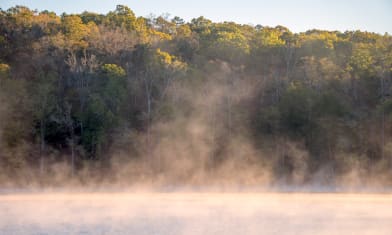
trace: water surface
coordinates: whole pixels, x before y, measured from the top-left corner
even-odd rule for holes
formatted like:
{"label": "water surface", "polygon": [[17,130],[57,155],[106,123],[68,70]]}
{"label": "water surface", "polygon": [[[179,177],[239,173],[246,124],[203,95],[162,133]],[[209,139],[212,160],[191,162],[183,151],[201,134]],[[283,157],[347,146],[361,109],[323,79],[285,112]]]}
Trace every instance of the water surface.
{"label": "water surface", "polygon": [[392,196],[388,194],[362,194],[290,193],[74,193],[70,194],[60,193],[25,193],[23,194],[6,194],[0,195],[0,234],[14,235],[25,234],[62,234],[107,235],[126,234],[251,234],[371,234],[392,234]]}

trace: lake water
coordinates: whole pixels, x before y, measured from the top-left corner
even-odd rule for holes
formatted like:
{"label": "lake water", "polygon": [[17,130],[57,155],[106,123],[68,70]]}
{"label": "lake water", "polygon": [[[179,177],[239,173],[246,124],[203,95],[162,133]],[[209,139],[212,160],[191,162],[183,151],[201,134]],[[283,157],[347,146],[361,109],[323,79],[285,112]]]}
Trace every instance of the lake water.
{"label": "lake water", "polygon": [[388,194],[357,194],[295,193],[74,193],[70,194],[60,193],[21,193],[19,194],[0,194],[0,234],[8,235],[31,234],[44,235],[69,234],[100,235],[135,234],[139,235],[148,234],[258,234],[313,234],[383,234],[388,235],[392,234],[392,196]]}

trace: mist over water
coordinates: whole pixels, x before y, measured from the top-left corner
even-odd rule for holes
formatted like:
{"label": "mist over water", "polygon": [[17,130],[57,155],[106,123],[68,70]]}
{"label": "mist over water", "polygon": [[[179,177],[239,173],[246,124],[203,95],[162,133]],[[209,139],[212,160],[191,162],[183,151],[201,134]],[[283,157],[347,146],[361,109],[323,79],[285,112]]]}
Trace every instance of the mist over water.
{"label": "mist over water", "polygon": [[[220,69],[214,74],[215,80],[202,86],[203,93],[196,94],[185,87],[171,86],[168,93],[178,110],[177,118],[167,120],[158,120],[151,124],[149,131],[132,137],[138,139],[139,143],[136,147],[139,153],[138,157],[129,157],[129,148],[118,148],[115,142],[108,154],[109,168],[99,171],[86,167],[72,175],[69,164],[57,163],[49,166],[44,176],[28,170],[14,179],[5,178],[0,194],[0,234],[22,235],[27,234],[84,234],[88,235],[103,234],[190,234],[343,234],[392,234],[392,197],[388,194],[370,194],[377,192],[390,192],[382,174],[374,174],[366,178],[360,168],[355,164],[340,175],[335,175],[330,165],[311,172],[308,165],[309,154],[300,142],[285,140],[274,140],[275,144],[265,149],[255,148],[254,137],[245,127],[242,108],[246,109],[254,97],[255,84],[238,80],[227,82],[228,69],[224,63],[220,63]],[[282,159],[290,162],[290,169],[281,169]],[[126,143],[130,137],[123,134],[117,141]],[[191,108],[184,114],[181,107],[184,103]],[[270,144],[271,140],[265,138],[264,143]]]}
{"label": "mist over water", "polygon": [[130,130],[124,130],[117,136],[101,162],[104,167],[90,163],[85,165],[81,164],[75,173],[65,155],[66,161],[49,163],[42,168],[23,168],[11,173],[0,173],[0,183],[2,190],[15,189],[64,191],[69,190],[108,191],[112,190],[151,191],[209,191],[236,192],[240,191],[327,192],[390,192],[389,181],[390,174],[377,170],[384,162],[368,167],[372,170],[365,171],[363,166],[356,162],[342,163],[344,169],[337,173],[336,168],[331,162],[314,169],[310,167],[310,154],[302,141],[271,136],[255,136],[250,128],[251,112],[249,112],[260,97],[260,86],[266,86],[258,79],[241,77],[241,67],[231,66],[226,62],[218,60],[208,62],[211,67],[208,80],[193,86],[179,82],[168,85],[165,98],[174,108],[172,117],[167,119],[159,117],[151,122],[146,131],[137,133]]}
{"label": "mist over water", "polygon": [[302,234],[392,234],[392,69],[392,37],[369,32],[312,30],[296,34],[283,26],[242,25],[231,22],[213,22],[203,17],[186,22],[178,17],[161,16],[137,17],[129,7],[119,4],[114,10],[102,15],[89,12],[60,16],[48,11],[39,12],[20,6],[0,11],[0,235],[131,234]]}
{"label": "mist over water", "polygon": [[0,234],[114,234],[256,234],[390,234],[392,230],[390,223],[392,216],[392,197],[388,195],[360,194],[286,194],[264,193],[111,193],[81,194],[46,193],[36,194],[0,195]]}

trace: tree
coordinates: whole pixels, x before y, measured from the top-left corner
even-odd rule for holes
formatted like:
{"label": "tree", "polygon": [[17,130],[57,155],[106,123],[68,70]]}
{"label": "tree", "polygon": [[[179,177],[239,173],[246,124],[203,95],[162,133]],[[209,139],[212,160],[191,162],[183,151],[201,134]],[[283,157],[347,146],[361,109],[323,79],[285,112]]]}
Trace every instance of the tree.
{"label": "tree", "polygon": [[117,27],[122,28],[124,28],[129,31],[135,30],[135,26],[136,18],[134,13],[129,7],[122,5],[117,5],[115,10],[108,13],[105,18],[104,20],[104,24],[113,28]]}
{"label": "tree", "polygon": [[[390,77],[392,73],[392,41],[386,37],[377,40],[375,51],[374,65],[375,72],[379,78],[380,84],[380,90],[381,126],[381,158],[385,160],[385,150],[384,152],[385,144],[385,115],[384,104],[386,100],[386,96],[391,92],[392,84],[392,80],[387,78]],[[392,161],[392,158],[387,160]]]}
{"label": "tree", "polygon": [[119,66],[114,64],[103,64],[100,69],[99,80],[94,86],[92,94],[89,96],[86,109],[82,114],[81,120],[83,121],[84,125],[83,133],[81,133],[81,141],[86,150],[91,158],[97,158],[102,157],[102,152],[107,147],[105,143],[109,137],[111,131],[120,124],[121,110],[125,95],[126,82],[125,79],[125,70]]}
{"label": "tree", "polygon": [[36,82],[38,83],[30,90],[32,91],[31,98],[32,96],[33,107],[35,107],[33,115],[39,124],[40,153],[40,166],[41,174],[43,174],[45,166],[44,159],[46,147],[46,131],[47,123],[54,108],[56,104],[54,90],[54,84],[56,76],[55,74],[49,74],[41,73]]}
{"label": "tree", "polygon": [[[135,52],[135,58],[140,64],[139,73],[136,75],[140,82],[141,87],[140,88],[144,90],[145,106],[144,118],[146,125],[146,139],[148,151],[151,149],[151,128],[153,109],[157,102],[164,99],[171,84],[175,78],[177,73],[186,70],[186,64],[180,61],[179,59],[172,55],[159,49],[153,50],[147,47],[140,47]],[[148,158],[151,158],[151,153],[147,152]]]}
{"label": "tree", "polygon": [[89,32],[87,25],[83,24],[82,20],[79,16],[75,15],[65,15],[62,20],[62,22],[64,33],[68,41],[69,45],[72,49],[74,47],[78,48],[79,47],[86,48],[87,46],[86,38]]}
{"label": "tree", "polygon": [[[210,170],[221,174],[230,163],[236,171],[242,166],[252,165],[251,171],[256,174],[258,165],[266,165],[289,182],[296,182],[296,169],[303,169],[302,179],[310,179],[321,168],[330,170],[331,175],[342,175],[355,164],[367,175],[374,173],[392,177],[386,166],[392,154],[391,147],[392,128],[390,107],[392,90],[392,36],[358,31],[339,32],[314,29],[297,34],[282,26],[275,27],[246,25],[233,22],[214,22],[202,16],[187,22],[179,17],[170,18],[168,14],[147,17],[136,17],[133,11],[125,5],[119,5],[107,14],[88,13],[60,15],[46,10],[39,12],[19,5],[0,12],[0,170],[11,176],[39,171],[51,174],[51,164],[65,161],[69,163],[72,177],[80,177],[79,171],[84,167],[90,173],[104,176],[111,172],[111,159],[125,165],[136,155],[150,164],[144,166],[156,173],[155,163],[159,165],[164,146],[174,142],[185,154],[191,170]],[[126,152],[123,158],[111,151],[120,148]],[[170,147],[166,146],[168,155],[182,155]],[[159,167],[160,173],[166,169]]]}

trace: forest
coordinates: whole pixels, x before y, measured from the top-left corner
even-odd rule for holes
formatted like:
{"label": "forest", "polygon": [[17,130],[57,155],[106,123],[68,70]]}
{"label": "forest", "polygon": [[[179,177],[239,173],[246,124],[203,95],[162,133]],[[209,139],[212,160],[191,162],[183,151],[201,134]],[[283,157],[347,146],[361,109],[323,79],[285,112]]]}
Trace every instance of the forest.
{"label": "forest", "polygon": [[86,11],[80,14],[57,14],[53,12],[32,10],[22,5],[0,10],[0,185],[61,185],[65,182],[99,184],[107,182],[126,184],[149,182],[155,185],[268,185],[279,184],[300,185],[316,183],[322,185],[392,185],[392,35],[358,31],[330,31],[313,29],[295,34],[283,26],[248,25],[231,22],[214,22],[202,16],[187,22],[178,16],[172,17],[167,13],[160,16],[139,17],[127,6],[119,5],[105,15]]}

